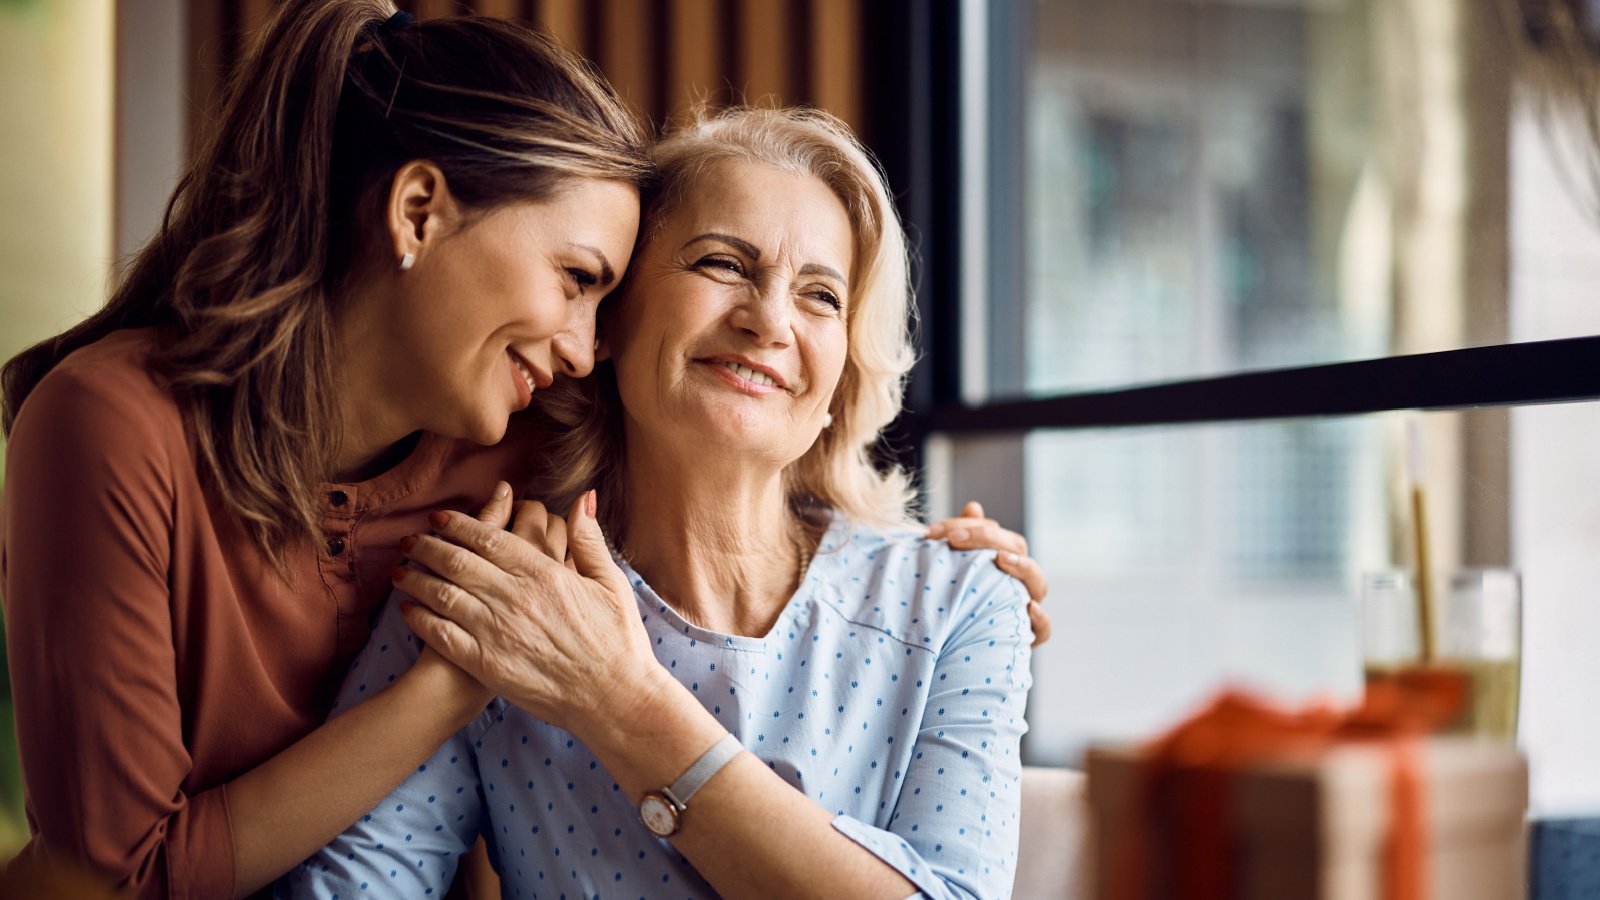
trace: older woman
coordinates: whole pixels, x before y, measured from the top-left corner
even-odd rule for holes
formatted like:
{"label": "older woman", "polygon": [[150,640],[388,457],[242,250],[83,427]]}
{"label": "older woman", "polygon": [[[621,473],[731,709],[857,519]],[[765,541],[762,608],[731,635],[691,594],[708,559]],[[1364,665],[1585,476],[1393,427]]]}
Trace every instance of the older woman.
{"label": "older woman", "polygon": [[[418,602],[391,606],[346,681],[341,707],[378,692],[420,653],[418,638],[502,694],[385,801],[279,886],[287,894],[424,896],[448,885],[457,857],[482,834],[509,896],[995,896],[1009,893],[1017,841],[1019,758],[1031,636],[1025,590],[992,564],[993,554],[957,551],[910,525],[906,476],[874,467],[869,450],[895,413],[910,357],[905,242],[880,176],[843,126],[818,113],[739,110],[688,127],[657,148],[663,187],[650,203],[636,263],[604,328],[612,366],[594,382],[592,403],[546,401],[564,431],[548,496],[573,496],[573,484],[601,486],[578,497],[565,521],[533,506],[519,514],[515,537],[459,515],[436,517],[437,535],[418,536],[396,584]],[[607,551],[597,516],[615,541],[619,563]]]}

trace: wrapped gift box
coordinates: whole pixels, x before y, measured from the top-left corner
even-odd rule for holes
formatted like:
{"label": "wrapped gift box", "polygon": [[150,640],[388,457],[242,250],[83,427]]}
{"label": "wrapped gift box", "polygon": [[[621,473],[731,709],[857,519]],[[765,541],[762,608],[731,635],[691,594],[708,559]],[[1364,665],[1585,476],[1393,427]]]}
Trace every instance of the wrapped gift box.
{"label": "wrapped gift box", "polygon": [[[1178,815],[1168,803],[1215,802],[1216,771],[1169,771],[1162,804],[1150,807],[1143,802],[1145,762],[1136,748],[1091,749],[1087,759],[1088,787],[1096,849],[1096,896],[1102,900],[1185,900],[1202,894],[1242,900],[1384,900],[1385,850],[1392,800],[1393,748],[1386,743],[1340,743],[1317,752],[1279,753],[1226,774],[1223,821],[1228,886],[1219,893],[1199,892],[1193,884],[1177,884],[1172,857],[1193,838],[1179,832]],[[1426,840],[1421,851],[1428,897],[1440,900],[1518,900],[1526,895],[1527,766],[1517,751],[1503,744],[1464,738],[1431,738],[1418,744]],[[1117,895],[1118,860],[1131,836],[1141,844],[1133,865],[1143,871],[1144,895],[1137,898]]]}

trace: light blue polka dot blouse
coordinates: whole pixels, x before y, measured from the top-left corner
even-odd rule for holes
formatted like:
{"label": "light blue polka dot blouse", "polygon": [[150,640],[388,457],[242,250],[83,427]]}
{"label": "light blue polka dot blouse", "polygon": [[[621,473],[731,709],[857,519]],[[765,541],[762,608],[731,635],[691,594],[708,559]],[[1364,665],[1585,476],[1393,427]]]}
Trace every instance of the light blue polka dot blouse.
{"label": "light blue polka dot blouse", "polygon": [[[798,790],[835,814],[834,827],[907,876],[928,898],[1003,897],[1010,894],[1018,842],[1021,737],[1032,639],[1023,587],[996,567],[992,552],[959,552],[907,530],[885,533],[834,518],[801,585],[767,636],[758,638],[712,632],[689,624],[626,566],[656,656],[744,745]],[[704,898],[716,894],[668,841],[652,836],[639,821],[635,806],[581,741],[497,699],[367,815],[277,884],[277,896],[333,898],[443,896],[460,856],[480,834],[485,837],[507,898]],[[380,691],[415,660],[420,648],[391,602],[344,684],[334,714]]]}

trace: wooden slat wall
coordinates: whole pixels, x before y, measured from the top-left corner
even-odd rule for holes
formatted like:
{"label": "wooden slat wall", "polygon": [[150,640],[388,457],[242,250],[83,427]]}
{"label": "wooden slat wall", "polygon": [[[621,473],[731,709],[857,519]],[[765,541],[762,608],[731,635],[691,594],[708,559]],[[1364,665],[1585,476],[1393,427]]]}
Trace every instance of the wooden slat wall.
{"label": "wooden slat wall", "polygon": [[[814,105],[831,111],[859,130],[862,126],[861,3],[871,0],[400,0],[398,6],[423,18],[460,14],[490,15],[534,22],[571,49],[594,61],[636,111],[658,126],[699,101],[721,106],[731,102]],[[206,121],[204,111],[214,108],[229,66],[239,57],[250,33],[264,21],[275,0],[190,0],[193,122]]]}

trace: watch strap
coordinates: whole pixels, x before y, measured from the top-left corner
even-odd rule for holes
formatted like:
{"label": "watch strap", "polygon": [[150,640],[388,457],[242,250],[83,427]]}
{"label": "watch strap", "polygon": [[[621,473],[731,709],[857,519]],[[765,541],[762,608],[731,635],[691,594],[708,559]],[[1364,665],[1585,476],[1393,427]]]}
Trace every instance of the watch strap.
{"label": "watch strap", "polygon": [[665,792],[674,801],[681,807],[686,807],[688,799],[744,749],[736,737],[729,732],[695,761]]}

